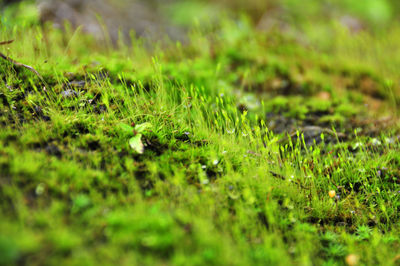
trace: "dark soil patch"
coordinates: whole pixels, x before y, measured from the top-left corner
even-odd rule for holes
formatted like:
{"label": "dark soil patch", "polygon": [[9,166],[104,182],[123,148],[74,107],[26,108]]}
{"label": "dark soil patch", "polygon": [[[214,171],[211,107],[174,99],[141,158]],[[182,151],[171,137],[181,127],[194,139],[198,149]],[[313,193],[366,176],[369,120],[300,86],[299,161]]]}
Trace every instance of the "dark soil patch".
{"label": "dark soil patch", "polygon": [[44,149],[46,153],[52,156],[55,156],[60,159],[62,157],[62,153],[58,146],[57,146],[53,144],[49,144],[44,148],[46,149]]}
{"label": "dark soil patch", "polygon": [[161,155],[168,149],[169,149],[169,145],[167,144],[162,143],[155,137],[151,137],[149,138],[144,138],[145,152],[146,154],[146,151],[150,151],[154,153],[155,153],[156,156],[160,156]]}
{"label": "dark soil patch", "polygon": [[351,84],[347,85],[348,89],[359,91],[366,95],[368,95],[374,98],[383,100],[388,96],[386,95],[385,94],[384,89],[381,81],[376,78],[375,78],[368,74],[364,73],[361,74],[355,77]]}
{"label": "dark soil patch", "polygon": [[87,147],[90,148],[88,149],[92,151],[97,150],[101,148],[100,142],[97,140],[91,140],[87,141]]}
{"label": "dark soil patch", "polygon": [[149,172],[147,168],[144,164],[140,163],[138,168],[135,172],[135,179],[138,181],[143,193],[154,188],[154,181],[149,178]]}
{"label": "dark soil patch", "polygon": [[322,218],[313,216],[307,218],[306,222],[314,224],[317,224],[321,226],[327,226],[331,225],[344,227],[349,228],[351,228],[353,225],[353,221],[351,217],[346,217],[338,216]]}

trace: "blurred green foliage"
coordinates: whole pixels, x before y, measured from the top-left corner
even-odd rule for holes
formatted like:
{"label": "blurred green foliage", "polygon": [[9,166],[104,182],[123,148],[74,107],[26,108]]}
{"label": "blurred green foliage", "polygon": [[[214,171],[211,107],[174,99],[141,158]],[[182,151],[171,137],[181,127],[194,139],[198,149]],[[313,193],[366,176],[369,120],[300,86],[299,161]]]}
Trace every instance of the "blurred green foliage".
{"label": "blurred green foliage", "polygon": [[399,2],[394,0],[367,0],[363,1],[343,0],[309,0],[305,1],[289,0],[271,0],[267,1],[255,0],[244,1],[238,0],[232,0],[228,1],[224,0],[209,0],[237,10],[248,13],[256,20],[260,18],[264,13],[276,8],[283,8],[289,15],[298,20],[313,21],[316,19],[323,20],[329,19],[329,16],[334,17],[338,15],[352,15],[364,20],[372,26],[376,25],[383,26],[395,19],[395,14],[398,14],[400,7]]}

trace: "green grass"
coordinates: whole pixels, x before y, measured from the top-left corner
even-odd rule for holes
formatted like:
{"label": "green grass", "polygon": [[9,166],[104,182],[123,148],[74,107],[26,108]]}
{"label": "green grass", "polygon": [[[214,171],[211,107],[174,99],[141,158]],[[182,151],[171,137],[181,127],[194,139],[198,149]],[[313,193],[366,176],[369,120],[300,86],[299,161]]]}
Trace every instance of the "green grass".
{"label": "green grass", "polygon": [[[400,160],[397,116],[399,86],[390,80],[398,80],[399,72],[387,67],[391,52],[375,57],[371,47],[382,47],[382,40],[371,35],[361,37],[373,42],[368,46],[346,34],[342,35],[337,50],[325,52],[304,46],[277,33],[259,33],[244,17],[241,21],[224,20],[212,29],[193,27],[188,44],[167,43],[148,50],[141,40],[134,40],[133,46],[105,47],[79,31],[62,32],[38,25],[34,15],[29,19],[2,17],[0,40],[16,39],[13,44],[0,47],[1,51],[16,60],[35,67],[44,78],[44,82],[26,69],[16,68],[4,60],[0,62],[0,265],[30,264],[95,265],[102,264],[147,265],[344,265],[348,254],[355,254],[365,265],[398,265],[400,245]],[[139,155],[128,142],[137,132],[129,132],[131,123],[137,126],[148,122],[150,126],[140,132],[145,151]],[[363,46],[369,56],[361,59],[350,47]],[[329,198],[329,190],[335,190],[338,197]]]}

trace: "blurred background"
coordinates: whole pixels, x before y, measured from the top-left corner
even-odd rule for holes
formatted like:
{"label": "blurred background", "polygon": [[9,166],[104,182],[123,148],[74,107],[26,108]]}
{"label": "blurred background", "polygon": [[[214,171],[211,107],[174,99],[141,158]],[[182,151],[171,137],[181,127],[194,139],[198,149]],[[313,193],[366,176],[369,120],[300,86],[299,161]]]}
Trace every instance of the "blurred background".
{"label": "blurred background", "polygon": [[399,21],[400,1],[396,0],[309,0],[305,1],[291,0],[134,0],[47,0],[25,1],[0,0],[1,12],[0,24],[10,28],[17,24],[32,24],[45,25],[58,28],[79,29],[94,36],[100,41],[107,41],[115,43],[119,40],[130,43],[133,38],[142,37],[146,40],[158,40],[165,39],[184,42],[188,39],[188,35],[193,28],[206,28],[210,32],[228,18],[232,21],[237,21],[238,28],[245,22],[249,28],[262,32],[274,32],[291,39],[301,45],[342,58],[349,58],[363,64],[378,65],[386,74],[397,73],[400,66],[400,52],[399,46],[400,26]]}
{"label": "blurred background", "polygon": [[[400,2],[396,0],[365,0],[361,1],[347,0],[309,0],[305,1],[291,0],[152,0],[37,0],[35,1],[25,1],[37,7],[41,22],[51,21],[55,26],[60,27],[68,20],[74,28],[81,25],[85,30],[95,35],[100,35],[102,24],[108,27],[109,32],[113,39],[118,38],[118,30],[122,31],[126,36],[132,29],[139,35],[159,38],[166,33],[173,39],[181,39],[185,29],[195,23],[216,22],[222,17],[238,17],[245,14],[258,29],[263,30],[278,29],[285,32],[312,32],[316,35],[324,33],[324,29],[340,24],[354,33],[366,30],[377,33],[398,22],[398,12],[400,8]],[[6,5],[14,5],[15,16],[22,17],[32,15],[29,9],[26,5],[18,7],[21,1],[9,0],[0,1],[3,10]]]}

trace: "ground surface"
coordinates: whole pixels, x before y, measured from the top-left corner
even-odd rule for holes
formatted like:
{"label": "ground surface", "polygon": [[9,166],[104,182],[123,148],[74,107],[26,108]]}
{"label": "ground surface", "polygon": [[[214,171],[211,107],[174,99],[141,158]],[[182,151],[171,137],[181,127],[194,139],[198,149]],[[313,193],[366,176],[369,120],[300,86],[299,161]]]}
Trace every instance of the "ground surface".
{"label": "ground surface", "polygon": [[[341,265],[345,264],[396,265],[400,263],[400,167],[398,112],[399,78],[397,56],[386,50],[396,51],[396,35],[382,39],[363,33],[357,37],[341,28],[332,34],[337,38],[335,49],[322,51],[292,35],[283,35],[279,32],[260,32],[246,19],[224,19],[211,26],[195,26],[189,31],[187,44],[163,43],[151,48],[134,38],[132,46],[99,44],[94,38],[73,30],[59,31],[48,26],[40,27],[32,5],[27,5],[22,19],[11,10],[2,17],[0,41],[15,39],[14,43],[0,46],[1,52],[20,62],[34,67],[42,77],[7,60],[0,60],[0,264],[37,265],[49,264],[82,265],[116,264],[135,265]],[[386,53],[375,55],[378,48]]]}

